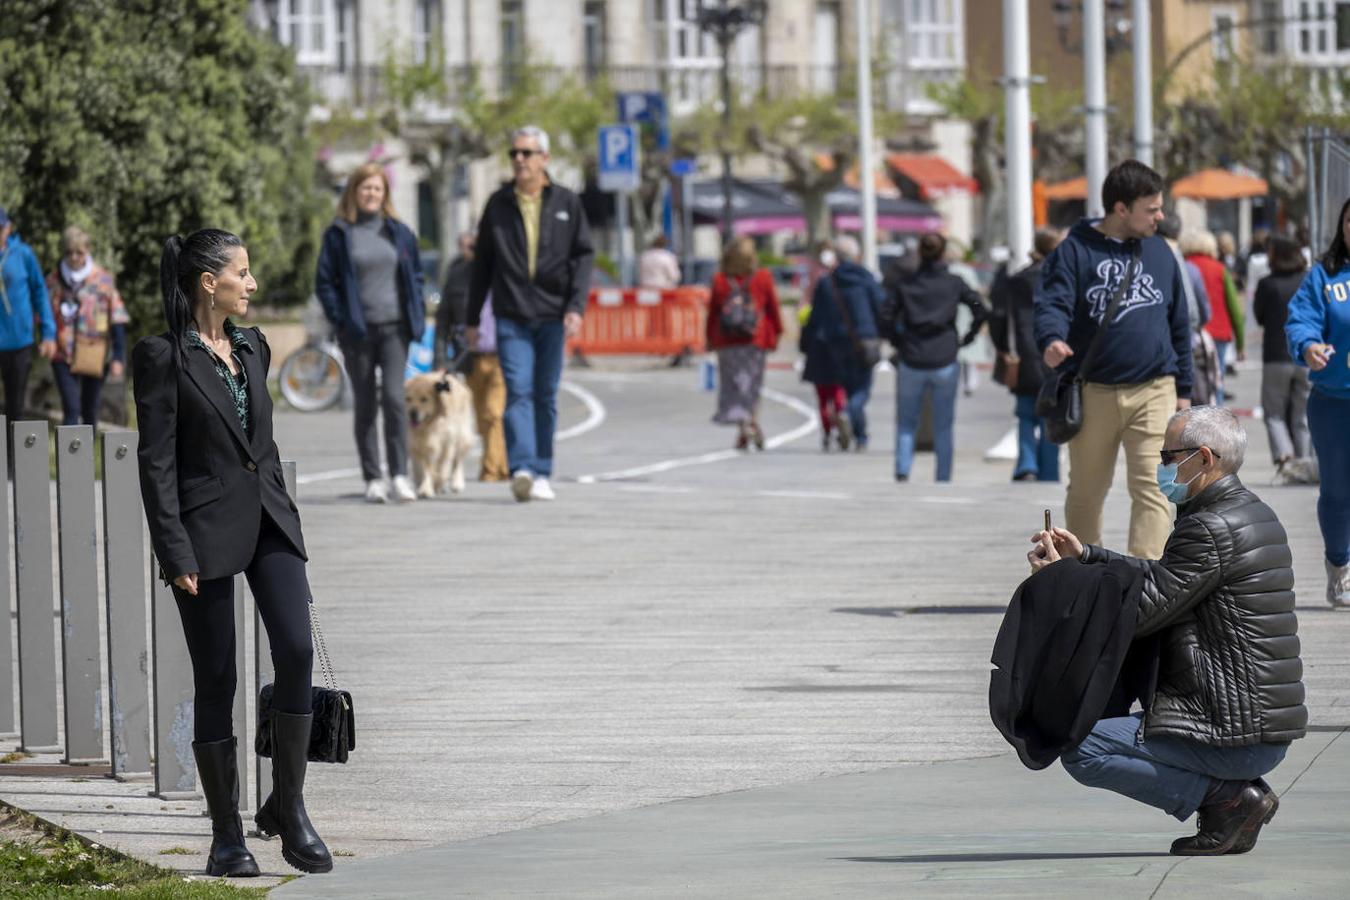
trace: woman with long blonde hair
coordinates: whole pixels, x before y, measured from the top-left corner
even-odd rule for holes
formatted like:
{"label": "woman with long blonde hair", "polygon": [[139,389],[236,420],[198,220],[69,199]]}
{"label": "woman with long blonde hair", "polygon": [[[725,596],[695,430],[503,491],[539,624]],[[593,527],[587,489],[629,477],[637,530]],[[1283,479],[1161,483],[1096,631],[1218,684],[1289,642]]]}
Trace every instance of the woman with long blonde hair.
{"label": "woman with long blonde hair", "polygon": [[402,394],[409,342],[420,339],[425,329],[425,311],[417,238],[395,215],[386,174],[378,163],[370,162],[357,167],[349,177],[334,220],[324,234],[316,275],[316,291],[328,320],[336,330],[355,395],[354,430],[368,502],[385,503],[391,494],[381,472],[376,417],[382,412],[386,463],[396,501],[411,502],[417,497],[407,474],[408,438]]}

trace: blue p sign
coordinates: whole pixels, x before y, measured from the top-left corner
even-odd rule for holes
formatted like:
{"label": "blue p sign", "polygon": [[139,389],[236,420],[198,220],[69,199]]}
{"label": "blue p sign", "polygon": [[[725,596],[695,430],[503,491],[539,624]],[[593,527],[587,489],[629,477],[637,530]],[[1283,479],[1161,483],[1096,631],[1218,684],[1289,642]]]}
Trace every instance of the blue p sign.
{"label": "blue p sign", "polygon": [[598,181],[600,189],[605,191],[620,192],[637,190],[640,180],[639,149],[635,127],[628,125],[601,126],[598,137],[599,149]]}

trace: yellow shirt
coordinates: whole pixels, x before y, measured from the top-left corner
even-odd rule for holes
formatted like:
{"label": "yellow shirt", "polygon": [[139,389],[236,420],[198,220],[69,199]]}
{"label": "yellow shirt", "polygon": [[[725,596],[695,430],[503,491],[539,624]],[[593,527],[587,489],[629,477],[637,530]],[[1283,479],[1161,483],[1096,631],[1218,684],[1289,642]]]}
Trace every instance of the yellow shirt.
{"label": "yellow shirt", "polygon": [[528,275],[532,279],[535,275],[541,216],[542,198],[542,191],[532,197],[524,194],[517,190],[515,194],[523,221],[527,246]]}

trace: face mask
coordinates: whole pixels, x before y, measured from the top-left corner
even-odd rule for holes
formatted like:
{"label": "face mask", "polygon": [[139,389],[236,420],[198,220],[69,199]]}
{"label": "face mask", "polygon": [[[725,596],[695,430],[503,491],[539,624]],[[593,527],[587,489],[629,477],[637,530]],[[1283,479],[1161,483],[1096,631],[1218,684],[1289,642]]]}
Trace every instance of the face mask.
{"label": "face mask", "polygon": [[825,250],[820,253],[819,257],[819,261],[821,265],[827,268],[833,268],[838,260],[833,250]]}
{"label": "face mask", "polygon": [[1177,483],[1176,478],[1180,464],[1190,459],[1199,451],[1195,451],[1179,463],[1173,463],[1169,465],[1159,464],[1157,468],[1157,480],[1160,491],[1173,503],[1179,504],[1188,499],[1189,489],[1189,484],[1199,477],[1199,473],[1191,479],[1183,483]]}

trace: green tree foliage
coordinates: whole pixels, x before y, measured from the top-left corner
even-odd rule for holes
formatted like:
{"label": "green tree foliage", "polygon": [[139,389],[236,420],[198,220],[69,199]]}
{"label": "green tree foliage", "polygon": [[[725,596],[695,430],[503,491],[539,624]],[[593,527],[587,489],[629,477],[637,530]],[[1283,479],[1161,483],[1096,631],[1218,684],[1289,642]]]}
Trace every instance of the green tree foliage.
{"label": "green tree foliage", "polygon": [[307,90],[298,78],[289,52],[247,25],[248,0],[6,0],[0,20],[0,199],[47,269],[59,260],[59,234],[66,225],[79,224],[92,235],[96,259],[116,273],[138,334],[162,328],[157,266],[164,237],[209,226],[234,230],[246,240],[261,287],[259,299],[270,304],[291,304],[309,297],[321,217],[329,207],[315,180],[314,153],[306,135]]}

